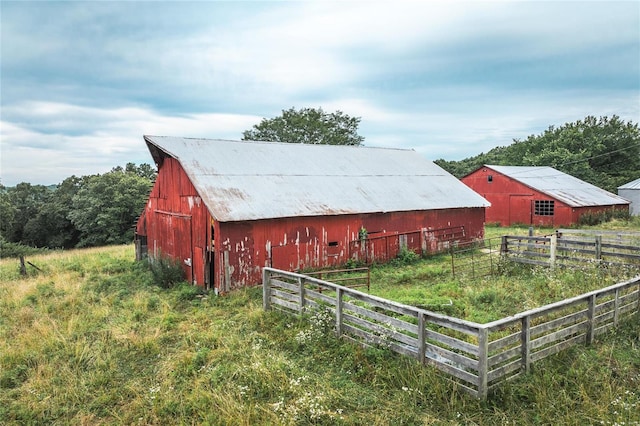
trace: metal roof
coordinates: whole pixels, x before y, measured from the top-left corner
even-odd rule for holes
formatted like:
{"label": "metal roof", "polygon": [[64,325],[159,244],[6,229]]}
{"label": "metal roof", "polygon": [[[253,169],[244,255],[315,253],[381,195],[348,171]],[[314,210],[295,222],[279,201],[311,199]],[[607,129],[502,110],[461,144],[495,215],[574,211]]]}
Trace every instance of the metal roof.
{"label": "metal roof", "polygon": [[640,189],[640,178],[635,180],[618,187],[618,189]]}
{"label": "metal roof", "polygon": [[581,207],[607,205],[629,204],[628,200],[551,167],[525,166],[506,166],[486,165],[485,167],[492,169],[534,189],[573,207]]}
{"label": "metal roof", "polygon": [[343,146],[204,139],[158,136],[143,136],[157,165],[168,155],[178,160],[215,219],[219,221],[234,221],[286,217],[367,213],[477,207],[489,207],[490,203],[443,169],[412,150]]}

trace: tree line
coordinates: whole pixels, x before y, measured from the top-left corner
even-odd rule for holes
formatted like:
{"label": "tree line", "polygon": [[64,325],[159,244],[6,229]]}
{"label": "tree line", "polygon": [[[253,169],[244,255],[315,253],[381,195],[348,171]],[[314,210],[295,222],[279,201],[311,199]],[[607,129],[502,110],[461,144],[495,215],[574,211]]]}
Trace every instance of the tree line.
{"label": "tree line", "polygon": [[515,139],[511,145],[496,147],[487,152],[458,161],[448,161],[441,159],[434,161],[456,177],[460,178],[484,165],[537,166],[549,166],[616,194],[618,187],[640,177],[640,131],[637,124],[630,121],[625,122],[615,115],[610,118],[589,116],[584,119],[558,127],[551,126],[539,135],[531,135],[524,140]]}
{"label": "tree line", "polygon": [[[156,176],[156,170],[148,164],[128,163],[124,168],[116,167],[107,173],[79,177],[73,176],[54,186],[33,185],[24,182],[10,188],[0,185],[0,245],[0,249],[6,248],[8,243],[18,243],[33,247],[68,248],[128,243],[133,239],[133,227],[145,203]],[[486,164],[499,165],[550,166],[609,191],[616,192],[617,187],[640,177],[640,131],[637,124],[623,121],[618,116],[597,118],[590,116],[557,128],[552,126],[539,135],[532,135],[524,140],[515,139],[510,146],[499,146],[485,153],[459,161],[435,160],[438,165],[459,178]],[[282,115],[271,119],[265,119],[243,133],[243,140],[349,145],[361,146],[365,138],[358,134],[359,117],[351,117],[343,112],[327,113],[320,108],[282,109]]]}
{"label": "tree line", "polygon": [[0,241],[6,250],[7,243],[19,243],[30,247],[68,248],[97,246],[132,242],[134,224],[143,208],[156,176],[156,170],[148,164],[137,165],[129,163],[124,167],[116,167],[106,173],[78,177],[74,175],[63,180],[60,184],[48,186],[31,184],[24,182],[12,187],[0,186]]}
{"label": "tree line", "polygon": [[[9,188],[0,185],[0,256],[10,256],[19,255],[29,247],[66,248],[86,247],[128,243],[133,239],[134,225],[143,208],[156,176],[156,170],[147,164],[136,165],[129,162],[124,168],[116,167],[107,173],[79,177],[71,176],[59,184],[50,186],[34,185],[24,182]],[[357,134],[360,117],[352,117],[340,111],[328,113],[319,108],[306,108],[296,109],[292,107],[277,117],[264,120],[243,132],[242,140],[343,145],[361,145],[365,138]]]}

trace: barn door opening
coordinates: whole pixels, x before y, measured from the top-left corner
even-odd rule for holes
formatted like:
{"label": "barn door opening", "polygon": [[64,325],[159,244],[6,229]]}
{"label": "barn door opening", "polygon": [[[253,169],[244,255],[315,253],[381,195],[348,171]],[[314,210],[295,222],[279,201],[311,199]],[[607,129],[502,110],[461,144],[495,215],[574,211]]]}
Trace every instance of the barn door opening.
{"label": "barn door opening", "polygon": [[191,283],[193,282],[193,264],[191,216],[165,212],[156,211],[159,227],[159,238],[154,249],[160,253],[153,253],[156,255],[168,256],[180,262],[185,275],[185,280]]}
{"label": "barn door opening", "polygon": [[189,283],[193,283],[193,259],[192,244],[191,221],[191,217],[187,216],[178,216],[174,222],[173,230],[175,239],[178,243],[177,249],[178,259],[181,260],[183,269],[185,272],[185,278]]}

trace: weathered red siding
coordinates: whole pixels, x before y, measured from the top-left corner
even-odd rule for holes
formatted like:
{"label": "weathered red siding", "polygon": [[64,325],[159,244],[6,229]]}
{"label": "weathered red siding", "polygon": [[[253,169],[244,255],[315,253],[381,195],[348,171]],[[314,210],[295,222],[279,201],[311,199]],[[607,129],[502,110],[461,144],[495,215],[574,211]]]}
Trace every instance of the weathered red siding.
{"label": "weathered red siding", "polygon": [[[238,287],[260,284],[262,266],[271,266],[279,269],[292,270],[342,265],[349,259],[349,242],[358,239],[360,229],[365,228],[370,236],[408,232],[424,229],[437,229],[455,226],[464,226],[465,230],[464,242],[484,237],[484,208],[479,208],[401,212],[332,216],[288,218],[238,222],[221,223],[219,235],[222,242],[216,249],[217,260],[216,289],[228,290]],[[227,252],[228,265],[225,261],[224,252]]]}
{"label": "weathered red siding", "polygon": [[[615,206],[599,206],[575,208],[523,184],[492,169],[483,167],[462,178],[463,182],[490,202],[491,206],[486,209],[486,223],[498,223],[502,226],[516,225],[520,224],[549,227],[568,226],[578,223],[580,216],[586,213],[594,213],[613,209],[626,209],[625,205]],[[534,204],[535,200],[544,201],[554,201],[554,216],[540,216],[534,214]]]}
{"label": "weathered red siding", "polygon": [[180,261],[184,270],[186,279],[194,284],[205,285],[205,273],[207,264],[209,229],[209,212],[178,161],[172,158],[166,158],[159,169],[157,178],[138,226],[137,232],[141,235],[146,235],[149,253],[153,257],[165,255]]}

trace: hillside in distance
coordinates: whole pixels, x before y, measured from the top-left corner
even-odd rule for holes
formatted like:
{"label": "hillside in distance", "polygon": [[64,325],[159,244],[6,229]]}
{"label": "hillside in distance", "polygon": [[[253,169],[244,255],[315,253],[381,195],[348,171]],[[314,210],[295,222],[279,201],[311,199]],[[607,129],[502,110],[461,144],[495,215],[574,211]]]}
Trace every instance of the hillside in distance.
{"label": "hillside in distance", "polygon": [[551,126],[541,134],[528,136],[525,140],[514,139],[512,145],[496,147],[487,152],[458,161],[436,160],[435,163],[459,178],[484,165],[537,166],[549,166],[583,180],[613,193],[617,193],[617,187],[640,177],[640,130],[637,123],[625,122],[615,115],[610,118],[588,116],[584,119],[558,127]]}

